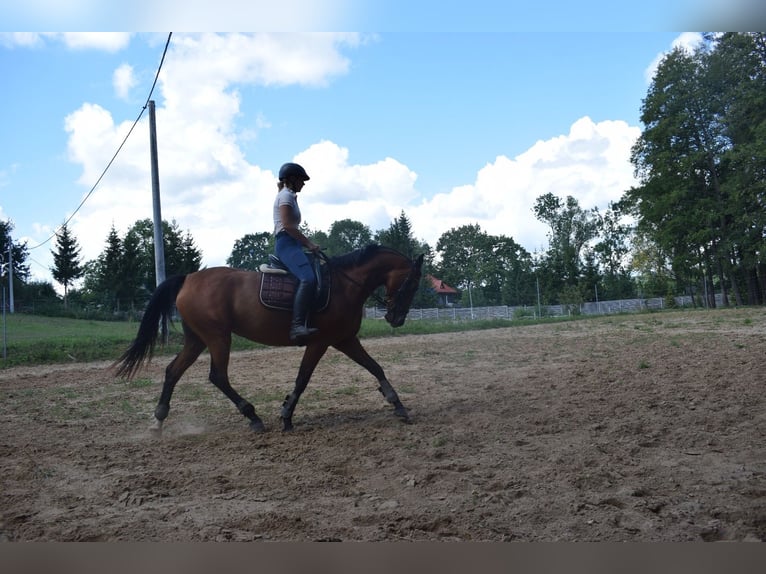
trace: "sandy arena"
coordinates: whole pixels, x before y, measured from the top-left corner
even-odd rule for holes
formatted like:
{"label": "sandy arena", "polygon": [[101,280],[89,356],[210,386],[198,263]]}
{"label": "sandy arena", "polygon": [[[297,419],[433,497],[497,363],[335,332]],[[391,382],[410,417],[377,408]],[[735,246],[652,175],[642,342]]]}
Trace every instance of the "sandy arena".
{"label": "sandy arena", "polygon": [[112,378],[103,362],[0,370],[0,541],[630,541],[758,541],[766,539],[766,308],[750,309],[642,314],[472,332],[364,340],[363,344],[383,368],[413,418],[410,426],[395,419],[371,375],[333,349],[322,359],[294,415],[295,432],[283,434],[278,416],[282,400],[291,389],[302,351],[294,347],[234,353],[230,369],[232,385],[253,404],[269,429],[264,435],[251,433],[246,420],[208,380],[206,354],[178,383],[161,439],[148,432],[168,357],[159,356],[131,383]]}

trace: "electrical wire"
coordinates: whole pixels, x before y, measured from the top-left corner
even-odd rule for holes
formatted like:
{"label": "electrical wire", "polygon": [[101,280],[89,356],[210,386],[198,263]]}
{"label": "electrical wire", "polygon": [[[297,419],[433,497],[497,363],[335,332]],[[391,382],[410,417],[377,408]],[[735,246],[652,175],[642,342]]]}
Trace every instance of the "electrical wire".
{"label": "electrical wire", "polygon": [[75,210],[65,222],[49,237],[44,241],[32,247],[27,247],[28,251],[34,250],[46,244],[58,235],[59,231],[69,223],[78,212],[93,193],[115,160],[141,118],[149,104],[167,53],[172,34],[172,31],[168,36],[159,66],[155,75],[154,80],[145,103],[136,119],[128,132],[97,180]]}

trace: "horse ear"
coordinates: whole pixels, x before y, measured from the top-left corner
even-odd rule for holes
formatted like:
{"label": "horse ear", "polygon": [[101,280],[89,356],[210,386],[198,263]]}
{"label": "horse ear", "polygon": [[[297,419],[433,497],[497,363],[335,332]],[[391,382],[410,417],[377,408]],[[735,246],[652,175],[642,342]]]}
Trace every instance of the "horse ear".
{"label": "horse ear", "polygon": [[420,254],[416,259],[415,261],[415,265],[419,270],[421,267],[423,262],[424,256],[424,254]]}

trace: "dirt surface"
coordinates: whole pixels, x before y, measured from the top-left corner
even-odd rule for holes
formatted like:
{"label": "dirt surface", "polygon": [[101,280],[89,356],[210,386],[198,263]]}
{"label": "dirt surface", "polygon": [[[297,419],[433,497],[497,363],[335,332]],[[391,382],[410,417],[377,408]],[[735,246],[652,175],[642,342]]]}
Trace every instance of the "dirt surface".
{"label": "dirt surface", "polygon": [[378,360],[413,417],[410,426],[395,419],[371,375],[332,349],[324,358],[296,410],[293,433],[282,433],[278,416],[282,400],[291,389],[302,351],[293,347],[234,353],[230,371],[233,386],[251,401],[269,428],[265,434],[254,434],[232,404],[206,380],[208,363],[204,355],[178,384],[161,439],[148,432],[168,357],[157,357],[133,383],[112,379],[105,363],[0,370],[0,541],[320,541],[478,540],[487,541],[701,541],[766,539],[766,308],[727,311],[692,311],[612,317],[474,332],[365,340],[365,348]]}

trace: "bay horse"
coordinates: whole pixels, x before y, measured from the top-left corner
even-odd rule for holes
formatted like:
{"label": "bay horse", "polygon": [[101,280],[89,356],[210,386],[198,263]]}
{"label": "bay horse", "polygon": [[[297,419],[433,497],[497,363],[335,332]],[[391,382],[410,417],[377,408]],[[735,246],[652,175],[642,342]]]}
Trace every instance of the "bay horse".
{"label": "bay horse", "polygon": [[[152,356],[161,329],[164,336],[175,305],[181,320],[183,332],[183,347],[166,368],[162,391],[154,412],[155,420],[153,430],[159,433],[170,409],[170,401],[176,383],[207,347],[210,355],[209,380],[231,400],[242,415],[247,418],[252,431],[263,432],[265,427],[252,405],[232,388],[228,374],[232,333],[268,346],[294,346],[288,337],[292,312],[265,307],[258,296],[263,273],[226,267],[213,267],[188,274],[169,277],[156,288],[144,312],[135,340],[112,366],[118,376],[131,379]],[[343,255],[326,259],[331,277],[331,291],[329,303],[323,311],[311,314],[311,324],[320,330],[308,337],[292,393],[284,399],[280,415],[285,432],[293,429],[292,417],[300,396],[306,388],[316,366],[330,346],[340,351],[371,373],[379,382],[379,391],[394,408],[394,415],[409,423],[409,415],[379,364],[367,354],[357,335],[362,321],[364,303],[371,295],[386,307],[385,320],[395,328],[404,323],[421,277],[423,254],[413,260],[395,250],[373,244]],[[385,287],[385,299],[378,298],[373,292],[380,286]]]}

